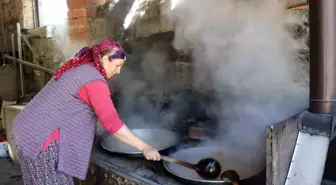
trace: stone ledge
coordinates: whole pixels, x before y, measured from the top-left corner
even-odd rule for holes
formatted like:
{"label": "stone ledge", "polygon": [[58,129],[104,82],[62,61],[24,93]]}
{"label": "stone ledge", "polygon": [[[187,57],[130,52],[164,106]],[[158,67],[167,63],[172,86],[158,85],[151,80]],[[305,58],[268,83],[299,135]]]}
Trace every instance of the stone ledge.
{"label": "stone ledge", "polygon": [[104,150],[98,145],[93,147],[91,158],[91,163],[87,179],[84,183],[95,184],[95,183],[105,185],[149,185],[147,184],[156,185],[181,185],[183,184],[173,179],[173,176],[166,172],[161,162],[155,162],[143,160],[142,158],[130,157],[126,157],[122,156],[114,155]]}
{"label": "stone ledge", "polygon": [[30,36],[44,38],[49,38],[53,37],[53,31],[55,28],[54,26],[50,25],[46,26],[44,26],[36,28],[37,29],[32,29],[28,30],[29,37]]}

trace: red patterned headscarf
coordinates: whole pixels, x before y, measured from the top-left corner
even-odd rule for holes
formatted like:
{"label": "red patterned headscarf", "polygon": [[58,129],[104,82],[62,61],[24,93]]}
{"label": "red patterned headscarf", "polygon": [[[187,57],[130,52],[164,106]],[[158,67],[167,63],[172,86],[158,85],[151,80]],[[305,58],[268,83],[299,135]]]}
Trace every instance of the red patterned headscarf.
{"label": "red patterned headscarf", "polygon": [[106,55],[106,53],[109,57],[109,60],[114,59],[126,59],[125,54],[125,53],[121,47],[115,42],[110,40],[103,40],[100,45],[95,45],[91,47],[85,47],[78,52],[75,56],[75,57],[67,61],[62,67],[57,70],[54,76],[55,80],[59,79],[62,74],[67,71],[71,69],[80,65],[91,63],[95,66],[96,69],[100,72],[102,76],[106,79],[106,73],[104,69],[101,64],[100,59],[102,55]]}

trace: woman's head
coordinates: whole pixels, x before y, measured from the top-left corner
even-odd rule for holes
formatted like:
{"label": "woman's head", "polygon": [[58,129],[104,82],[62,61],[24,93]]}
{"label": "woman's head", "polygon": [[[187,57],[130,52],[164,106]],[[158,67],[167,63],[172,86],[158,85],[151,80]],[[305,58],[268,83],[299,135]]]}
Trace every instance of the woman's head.
{"label": "woman's head", "polygon": [[110,78],[114,75],[119,74],[122,67],[126,58],[125,52],[123,50],[116,42],[109,40],[103,40],[99,45],[95,45],[91,47],[85,47],[78,52],[75,57],[66,62],[61,68],[56,71],[54,78],[56,80],[65,72],[71,69],[80,65],[85,64],[92,63],[95,67],[101,74],[106,79]]}
{"label": "woman's head", "polygon": [[121,47],[119,45],[112,41],[108,40],[104,40],[100,45],[99,47],[101,59],[100,62],[106,73],[106,78],[110,78],[115,75],[119,74],[122,67],[126,58],[125,53]]}

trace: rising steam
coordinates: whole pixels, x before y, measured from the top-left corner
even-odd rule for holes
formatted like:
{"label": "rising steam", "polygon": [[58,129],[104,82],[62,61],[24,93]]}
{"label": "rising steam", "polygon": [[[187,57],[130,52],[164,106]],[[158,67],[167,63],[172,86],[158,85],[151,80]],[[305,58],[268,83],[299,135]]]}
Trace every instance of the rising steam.
{"label": "rising steam", "polygon": [[302,77],[307,78],[307,70],[295,62],[294,55],[299,46],[285,29],[285,24],[289,22],[298,22],[296,18],[289,15],[283,10],[284,6],[276,1],[267,0],[263,1],[212,0],[201,1],[188,0],[180,0],[173,11],[172,17],[175,21],[175,34],[174,47],[181,51],[191,51],[195,69],[194,74],[194,88],[197,89],[215,92],[217,103],[213,105],[213,110],[220,120],[219,138],[216,140],[216,144],[234,153],[246,162],[260,167],[264,159],[265,127],[294,115],[308,107],[308,84],[300,83]]}
{"label": "rising steam", "polygon": [[[176,71],[175,71],[173,63],[169,62],[169,58],[165,48],[158,48],[154,47],[154,48],[147,49],[142,53],[136,56],[128,55],[127,61],[121,74],[108,84],[113,88],[117,82],[122,95],[119,100],[118,111],[123,121],[131,128],[136,128],[173,127],[171,123],[175,121],[176,110],[172,110],[161,114],[161,102],[167,93],[174,91],[181,86],[173,76]],[[119,90],[111,90],[112,92]]]}
{"label": "rising steam", "polygon": [[[69,30],[68,21],[68,9],[67,0],[48,1],[50,0],[38,0],[40,26],[48,26],[48,35],[52,37],[56,44],[55,46],[63,56],[63,60],[61,65],[68,60],[73,57],[75,53],[88,44],[86,41],[78,41],[70,40],[68,36],[68,28]],[[55,66],[56,69],[60,66]],[[56,61],[59,62],[61,61]]]}

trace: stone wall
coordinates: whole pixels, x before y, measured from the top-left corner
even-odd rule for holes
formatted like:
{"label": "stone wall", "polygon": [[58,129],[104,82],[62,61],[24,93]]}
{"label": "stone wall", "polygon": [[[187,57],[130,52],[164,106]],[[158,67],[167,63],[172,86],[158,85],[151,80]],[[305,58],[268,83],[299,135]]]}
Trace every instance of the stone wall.
{"label": "stone wall", "polygon": [[[139,0],[133,1],[129,0],[121,1],[116,1],[96,0],[92,1],[86,0],[67,0],[68,13],[66,23],[69,40],[74,41],[80,41],[83,45],[96,43],[105,38],[112,38],[116,40],[120,40],[124,34],[125,29],[123,26],[126,16],[131,12],[135,14],[131,22],[128,31],[133,36],[138,37],[142,37],[161,32],[172,31],[172,24],[166,19],[170,5],[170,1],[154,0]],[[4,22],[5,32],[9,35],[9,32],[16,33],[16,23],[20,22],[22,28],[28,29],[32,29],[36,23],[35,5],[33,0],[5,0],[0,2],[1,12],[0,14]],[[7,43],[11,43],[8,35],[8,37]],[[134,9],[131,8],[136,6],[138,4],[138,8]],[[49,12],[55,12],[55,10]],[[9,45],[7,48],[11,48]],[[44,8],[43,6],[39,8]],[[57,9],[58,7],[53,7]]]}
{"label": "stone wall", "polygon": [[[170,10],[172,7],[172,0],[136,0],[134,1],[126,0],[124,1],[118,1],[116,4],[115,1],[107,1],[103,4],[96,6],[96,17],[89,18],[90,36],[90,43],[93,44],[99,43],[102,39],[107,38],[113,39],[131,46],[132,50],[136,50],[134,42],[139,42],[143,45],[146,45],[148,50],[153,43],[163,41],[170,44],[171,40],[162,38],[148,39],[150,37],[174,31],[174,23],[170,21],[169,17]],[[290,11],[289,13],[298,14],[302,17],[303,21],[301,25],[293,26],[291,31],[294,37],[301,40],[303,45],[304,44],[308,43],[308,34],[309,32],[307,16],[308,18],[308,9],[303,10]],[[192,67],[180,67],[184,65],[187,60],[182,59],[176,61],[178,72],[178,76],[189,85],[192,77]],[[309,49],[308,47],[297,52],[297,61],[307,63],[309,59]],[[305,0],[286,0],[286,4],[288,7],[297,4],[305,3]],[[130,13],[134,14],[130,22],[129,27],[124,27],[124,25],[126,18]],[[141,55],[130,53],[134,58],[141,58]]]}
{"label": "stone wall", "polygon": [[102,20],[105,20],[107,26],[103,26],[106,30],[101,32],[99,36],[96,35],[95,32],[91,32],[91,39],[96,41],[97,37],[101,37],[101,33],[105,32],[105,36],[117,40],[121,40],[126,37],[131,38],[147,37],[154,34],[165,32],[173,31],[173,23],[168,19],[169,13],[171,3],[170,0],[137,0],[133,1],[129,0],[119,1],[116,4],[115,1],[107,1],[103,4],[96,7],[95,12],[96,17],[93,17],[90,21],[91,24],[95,25],[95,22],[102,22]]}
{"label": "stone wall", "polygon": [[2,33],[2,27],[0,30],[1,31],[0,38],[0,52],[5,51],[3,50],[11,51],[12,46],[11,45],[10,34],[12,33],[16,33],[16,23],[20,23],[21,27],[22,28],[29,29],[34,28],[35,22],[35,5],[33,0],[2,0],[4,1],[0,1],[0,26],[2,26],[1,23],[2,21],[4,30],[5,38]]}
{"label": "stone wall", "polygon": [[110,171],[104,169],[96,165],[91,163],[89,168],[87,177],[85,181],[83,181],[75,180],[75,184],[78,185],[93,185],[97,184],[102,185],[142,185],[129,179],[127,179]]}
{"label": "stone wall", "polygon": [[[308,64],[310,60],[309,43],[309,13],[308,9],[304,9],[300,10],[295,10],[290,13],[298,15],[301,19],[301,24],[293,27],[292,34],[294,38],[298,39],[303,47],[299,50],[297,52],[296,62],[303,64],[304,64],[305,68],[307,71],[307,76],[303,77],[299,83],[309,84],[309,65],[306,64]],[[303,0],[298,0],[299,3],[304,3],[307,1]],[[293,0],[291,1],[292,4]]]}
{"label": "stone wall", "polygon": [[[136,34],[137,37],[149,35],[161,32],[172,31],[173,29],[173,24],[168,18],[171,7],[171,3],[170,0],[165,0],[167,1],[148,1],[143,3],[145,3],[142,9],[139,11],[135,20]],[[145,11],[144,15],[140,16],[142,11]]]}

